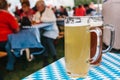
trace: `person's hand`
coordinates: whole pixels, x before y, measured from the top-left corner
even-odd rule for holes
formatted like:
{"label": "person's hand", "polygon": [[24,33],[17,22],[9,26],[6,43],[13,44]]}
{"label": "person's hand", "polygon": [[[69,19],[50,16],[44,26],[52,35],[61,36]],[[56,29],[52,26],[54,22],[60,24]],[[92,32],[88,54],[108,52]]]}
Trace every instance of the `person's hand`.
{"label": "person's hand", "polygon": [[66,16],[67,15],[63,15],[62,18],[65,18]]}
{"label": "person's hand", "polygon": [[58,16],[58,18],[62,18],[62,16]]}
{"label": "person's hand", "polygon": [[44,23],[40,21],[41,22],[32,21],[32,25],[39,24]]}

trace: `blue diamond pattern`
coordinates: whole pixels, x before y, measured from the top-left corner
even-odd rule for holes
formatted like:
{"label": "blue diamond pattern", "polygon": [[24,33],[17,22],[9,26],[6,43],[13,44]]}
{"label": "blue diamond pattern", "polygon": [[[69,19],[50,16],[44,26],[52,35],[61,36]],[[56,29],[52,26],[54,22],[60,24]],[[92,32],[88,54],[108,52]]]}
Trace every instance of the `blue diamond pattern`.
{"label": "blue diamond pattern", "polygon": [[[104,54],[103,53],[101,65],[96,67],[92,67],[89,72],[87,77],[85,78],[80,78],[75,80],[120,80],[120,63],[119,65],[120,61],[120,54],[108,53]],[[45,67],[42,69],[41,69],[34,73],[22,79],[23,80],[74,80],[76,79],[71,79],[67,74],[65,69],[65,65],[64,58],[61,58],[61,59],[51,64],[46,67]]]}

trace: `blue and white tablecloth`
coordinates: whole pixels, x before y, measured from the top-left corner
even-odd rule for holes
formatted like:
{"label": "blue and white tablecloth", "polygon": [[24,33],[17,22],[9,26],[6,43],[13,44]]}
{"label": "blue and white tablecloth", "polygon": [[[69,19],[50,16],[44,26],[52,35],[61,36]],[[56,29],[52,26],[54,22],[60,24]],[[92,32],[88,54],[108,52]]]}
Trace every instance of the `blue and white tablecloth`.
{"label": "blue and white tablecloth", "polygon": [[36,25],[30,26],[23,26],[24,30],[23,28],[20,32],[14,34],[10,34],[8,37],[8,42],[10,43],[6,45],[9,46],[10,46],[11,50],[14,50],[14,54],[16,57],[20,57],[21,55],[20,56],[20,52],[22,49],[31,48],[37,48],[42,49],[40,51],[32,53],[32,54],[36,55],[37,54],[42,54],[44,51],[45,50],[42,44],[41,43],[41,39],[40,41],[41,38],[40,29],[48,30],[52,30],[53,26],[53,23],[51,22],[47,23],[49,22],[45,23],[37,24]]}
{"label": "blue and white tablecloth", "polygon": [[[103,54],[101,65],[96,67],[92,67],[89,72],[87,77],[83,79],[84,78],[80,78],[76,80],[120,80],[120,54],[108,53],[107,54]],[[61,58],[61,59],[41,69],[34,73],[23,79],[21,80],[75,80],[73,79],[72,79],[68,76],[67,75],[65,69],[65,65],[64,58]]]}
{"label": "blue and white tablecloth", "polygon": [[37,24],[30,26],[23,26],[24,30],[25,28],[28,29],[26,28],[30,29],[31,29],[31,30],[35,35],[37,39],[38,42],[41,42],[40,39],[41,38],[40,33],[40,29],[48,30],[52,30],[53,26],[53,22],[46,22],[44,23]]}

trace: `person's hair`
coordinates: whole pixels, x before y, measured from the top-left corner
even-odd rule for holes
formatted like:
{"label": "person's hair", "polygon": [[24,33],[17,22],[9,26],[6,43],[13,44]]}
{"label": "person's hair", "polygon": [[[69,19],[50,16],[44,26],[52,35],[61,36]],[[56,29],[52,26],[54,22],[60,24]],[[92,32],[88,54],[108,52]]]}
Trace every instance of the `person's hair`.
{"label": "person's hair", "polygon": [[20,0],[21,5],[24,1],[25,2],[30,0]]}
{"label": "person's hair", "polygon": [[36,2],[36,6],[40,3],[44,5],[45,5],[45,4],[44,0],[39,0]]}
{"label": "person's hair", "polygon": [[84,7],[87,8],[90,6],[88,4],[84,4]]}
{"label": "person's hair", "polygon": [[22,5],[24,5],[24,4],[28,6],[30,6],[30,2],[28,1],[24,1],[26,2],[22,2]]}
{"label": "person's hair", "polygon": [[83,5],[78,5],[79,8],[83,7],[81,6]]}
{"label": "person's hair", "polygon": [[8,4],[6,0],[0,0],[0,9],[7,9]]}
{"label": "person's hair", "polygon": [[61,4],[60,8],[64,8]]}
{"label": "person's hair", "polygon": [[76,8],[77,7],[73,7],[72,10],[75,10]]}

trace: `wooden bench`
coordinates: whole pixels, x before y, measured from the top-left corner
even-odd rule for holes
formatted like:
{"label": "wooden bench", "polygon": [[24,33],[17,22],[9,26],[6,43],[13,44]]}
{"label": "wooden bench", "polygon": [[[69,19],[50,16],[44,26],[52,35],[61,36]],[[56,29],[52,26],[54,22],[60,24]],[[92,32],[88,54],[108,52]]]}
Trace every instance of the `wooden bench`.
{"label": "wooden bench", "polygon": [[7,56],[7,52],[0,51],[0,58]]}
{"label": "wooden bench", "polygon": [[[30,55],[29,49],[25,49],[26,53],[26,57],[28,61],[31,61],[32,59]],[[7,56],[7,52],[1,51],[0,52],[0,58]]]}

